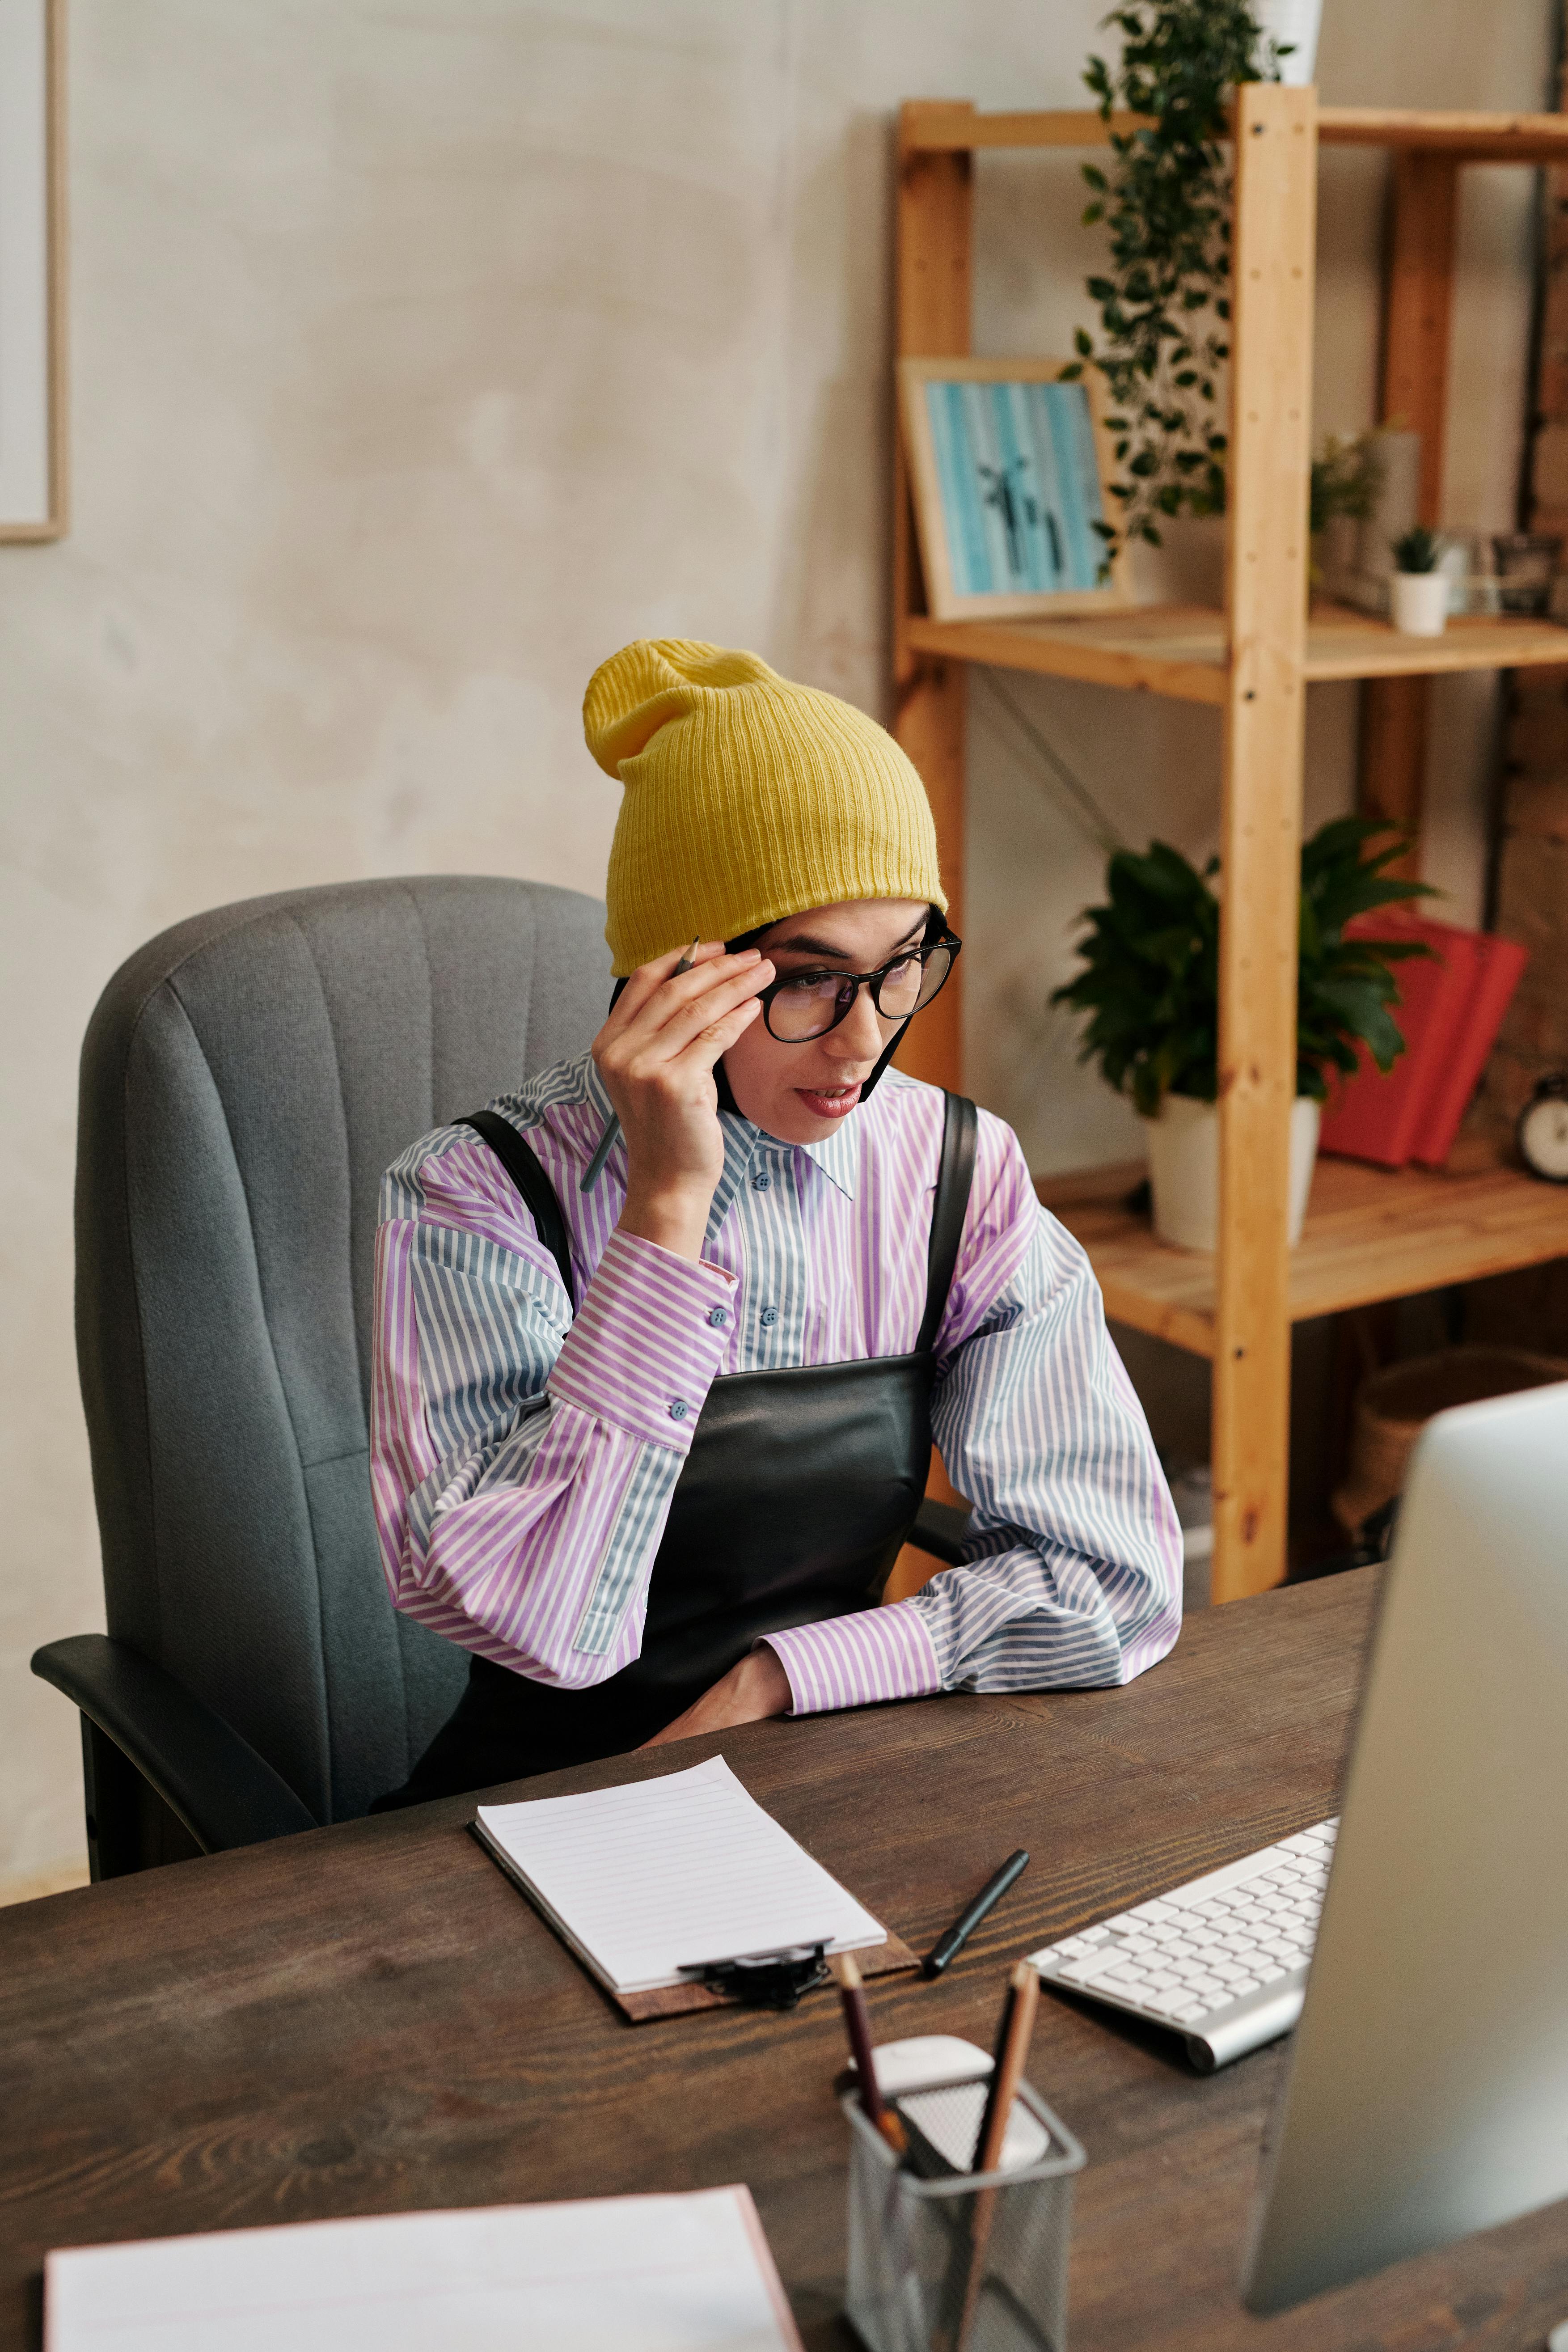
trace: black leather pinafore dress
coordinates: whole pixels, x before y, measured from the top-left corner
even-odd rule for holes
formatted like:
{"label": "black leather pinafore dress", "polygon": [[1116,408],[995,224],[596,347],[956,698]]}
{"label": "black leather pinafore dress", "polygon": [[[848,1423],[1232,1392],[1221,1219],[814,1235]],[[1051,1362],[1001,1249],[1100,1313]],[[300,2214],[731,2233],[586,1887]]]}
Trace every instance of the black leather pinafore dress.
{"label": "black leather pinafore dress", "polygon": [[[929,1245],[927,1298],[916,1346],[909,1355],[721,1376],[710,1386],[650,1576],[643,1643],[638,1659],[595,1686],[573,1691],[543,1684],[475,1655],[466,1694],[403,1788],[379,1802],[378,1811],[630,1750],[673,1720],[744,1656],[759,1636],[874,1607],[921,1505],[929,1474],[933,1347],[953,1274],[973,1176],[976,1125],[973,1103],[949,1094]],[[506,1164],[574,1295],[565,1227],[549,1177],[518,1131],[498,1115],[482,1111],[468,1119]]]}

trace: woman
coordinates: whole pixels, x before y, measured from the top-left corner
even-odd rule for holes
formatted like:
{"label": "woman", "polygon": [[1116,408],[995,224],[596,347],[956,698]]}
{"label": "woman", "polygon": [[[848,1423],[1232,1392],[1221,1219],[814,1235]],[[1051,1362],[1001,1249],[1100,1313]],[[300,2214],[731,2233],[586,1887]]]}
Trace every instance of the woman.
{"label": "woman", "polygon": [[[907,1020],[937,992],[954,957],[924,788],[897,744],[852,706],[781,679],[754,656],[680,640],[633,644],[595,673],[584,706],[589,749],[626,789],[605,889],[617,994],[591,1051],[414,1146],[384,1180],[379,1244],[372,1465],[384,1565],[395,1604],[472,1652],[469,1689],[394,1804],[764,1717],[940,1692],[1124,1683],[1167,1652],[1180,1629],[1180,1534],[1141,1408],[1106,1333],[1099,1291],[1082,1250],[1038,1204],[1016,1139],[1000,1122],[888,1066]],[[955,1486],[975,1504],[963,1566],[942,1571],[908,1601],[877,1604],[920,1499],[933,1432]],[[612,1117],[620,1133],[593,1173]]]}

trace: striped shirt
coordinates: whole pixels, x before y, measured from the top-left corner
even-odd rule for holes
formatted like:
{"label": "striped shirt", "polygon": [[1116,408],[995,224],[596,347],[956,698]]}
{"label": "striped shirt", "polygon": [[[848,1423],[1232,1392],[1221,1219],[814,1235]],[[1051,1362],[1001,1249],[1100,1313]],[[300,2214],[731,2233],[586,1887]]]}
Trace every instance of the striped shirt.
{"label": "striped shirt", "polygon": [[[943,1107],[942,1092],[889,1070],[873,1096],[821,1144],[783,1144],[735,1114],[721,1114],[725,1157],[699,1264],[615,1229],[625,1196],[626,1147],[618,1139],[592,1193],[578,1189],[611,1108],[588,1055],[555,1067],[490,1106],[525,1132],[562,1202],[580,1307],[574,1318],[556,1265],[505,1170],[470,1128],[445,1126],[410,1148],[384,1179],[377,1255],[371,1475],[384,1569],[395,1607],[459,1643],[533,1680],[574,1689],[598,1684],[639,1656],[650,1574],[673,1493],[711,1381],[721,1374],[907,1354],[920,1330]],[[795,1714],[955,1689],[987,1691],[1122,1684],[1165,1654],[1180,1631],[1181,1533],[1142,1410],[1106,1330],[1099,1288],[1081,1247],[1039,1204],[1012,1130],[981,1111],[973,1190],[936,1350],[933,1431],[953,1484],[974,1504],[963,1563],[938,1573],[910,1599],[766,1637],[785,1669]]]}

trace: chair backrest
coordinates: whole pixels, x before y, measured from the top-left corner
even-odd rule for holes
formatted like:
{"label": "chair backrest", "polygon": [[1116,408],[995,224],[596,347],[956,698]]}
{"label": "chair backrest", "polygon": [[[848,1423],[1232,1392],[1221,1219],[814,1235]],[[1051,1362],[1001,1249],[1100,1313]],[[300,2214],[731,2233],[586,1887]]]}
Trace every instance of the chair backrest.
{"label": "chair backrest", "polygon": [[416,1136],[584,1046],[602,1020],[611,984],[601,905],[574,892],[500,878],[438,877],[367,882],[275,895],[204,913],[164,932],[121,966],[96,1007],[83,1049],[76,1201],[78,1348],[102,1546],[109,1630],[173,1673],[242,1731],[322,1822],[353,1817],[402,1780],[461,1692],[467,1654],[391,1610],[379,1566],[367,1476],[373,1265],[381,1173]]}

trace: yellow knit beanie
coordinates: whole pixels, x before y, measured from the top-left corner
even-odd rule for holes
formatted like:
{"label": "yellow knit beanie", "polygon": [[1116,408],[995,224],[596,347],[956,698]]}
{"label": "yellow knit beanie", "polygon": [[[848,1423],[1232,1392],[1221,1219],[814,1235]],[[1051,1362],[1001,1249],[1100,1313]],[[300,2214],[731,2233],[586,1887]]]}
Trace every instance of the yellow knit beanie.
{"label": "yellow knit beanie", "polygon": [[858,709],[827,693],[784,681],[754,655],[686,640],[643,641],[628,646],[595,670],[584,698],[584,738],[597,763],[626,787],[607,870],[607,936],[616,976],[692,938],[729,939],[815,906],[872,898],[928,900],[945,911],[931,812],[918,772],[889,735]]}

